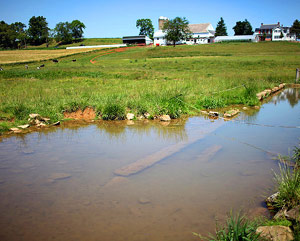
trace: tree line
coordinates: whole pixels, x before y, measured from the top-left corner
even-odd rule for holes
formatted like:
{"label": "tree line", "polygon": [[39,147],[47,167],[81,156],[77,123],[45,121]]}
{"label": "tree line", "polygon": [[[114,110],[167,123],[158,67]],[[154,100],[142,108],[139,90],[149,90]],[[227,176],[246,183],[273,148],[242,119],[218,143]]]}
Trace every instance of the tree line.
{"label": "tree line", "polygon": [[47,22],[45,17],[41,16],[34,16],[29,19],[28,28],[23,22],[17,22],[10,24],[3,21],[0,22],[0,48],[5,49],[26,48],[28,44],[37,46],[46,43],[47,48],[51,42],[51,41],[55,40],[60,44],[66,44],[82,40],[83,36],[83,32],[85,28],[84,24],[78,20],[74,20],[71,22],[61,22],[57,23],[54,29],[50,29]]}

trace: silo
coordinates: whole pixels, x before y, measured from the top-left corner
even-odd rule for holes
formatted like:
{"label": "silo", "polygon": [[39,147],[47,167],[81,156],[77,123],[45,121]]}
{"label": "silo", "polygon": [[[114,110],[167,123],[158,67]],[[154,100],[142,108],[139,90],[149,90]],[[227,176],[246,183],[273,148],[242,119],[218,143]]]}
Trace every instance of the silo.
{"label": "silo", "polygon": [[164,23],[169,20],[167,17],[160,16],[158,21],[159,29],[160,30],[162,30]]}

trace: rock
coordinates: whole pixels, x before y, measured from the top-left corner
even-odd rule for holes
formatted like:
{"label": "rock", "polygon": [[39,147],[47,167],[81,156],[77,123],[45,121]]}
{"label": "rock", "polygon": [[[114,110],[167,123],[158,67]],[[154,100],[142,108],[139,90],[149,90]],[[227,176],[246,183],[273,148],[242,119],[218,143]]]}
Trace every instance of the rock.
{"label": "rock", "polygon": [[161,121],[170,121],[171,119],[169,115],[163,115],[159,117]]}
{"label": "rock", "polygon": [[38,114],[29,114],[29,117],[32,119],[36,119],[41,120],[41,116]]}
{"label": "rock", "polygon": [[277,225],[278,226],[261,226],[257,228],[256,232],[257,234],[260,233],[260,236],[268,240],[275,241],[290,241],[294,239],[293,234],[290,228],[285,226],[281,226]]}
{"label": "rock", "polygon": [[276,193],[275,193],[270,196],[266,199],[266,203],[269,209],[274,209],[274,205],[276,201],[279,194],[279,192],[278,192]]}
{"label": "rock", "polygon": [[248,108],[246,107],[241,108],[244,110],[248,110]]}
{"label": "rock", "polygon": [[71,174],[65,173],[54,173],[50,175],[49,180],[53,180],[53,181],[66,179],[71,177]]}
{"label": "rock", "polygon": [[272,88],[272,93],[273,93],[279,90],[281,88],[277,87],[273,87],[275,88]]}
{"label": "rock", "polygon": [[139,120],[143,120],[145,117],[142,115],[141,115],[136,118]]}
{"label": "rock", "polygon": [[255,109],[260,109],[260,107],[258,106],[254,106]]}
{"label": "rock", "polygon": [[24,124],[26,125],[22,125],[18,126],[19,128],[24,129],[28,128],[30,125],[28,124]]}
{"label": "rock", "polygon": [[287,210],[287,208],[283,208],[275,214],[273,218],[273,219],[278,220],[285,219],[286,214]]}
{"label": "rock", "polygon": [[60,121],[58,121],[54,123],[53,122],[52,126],[56,126],[60,125]]}
{"label": "rock", "polygon": [[217,112],[210,111],[209,114],[210,117],[218,117],[219,115],[219,113]]}
{"label": "rock", "polygon": [[41,122],[35,126],[40,127],[45,127],[47,125]]}
{"label": "rock", "polygon": [[201,113],[207,115],[209,113],[206,111],[200,111]]}
{"label": "rock", "polygon": [[138,202],[143,205],[146,204],[150,204],[151,202],[149,199],[145,198],[139,198]]}
{"label": "rock", "polygon": [[134,114],[132,113],[128,113],[126,116],[127,120],[131,120],[134,119]]}
{"label": "rock", "polygon": [[258,99],[259,100],[263,99],[264,96],[263,93],[259,92],[261,93],[256,94],[256,95]]}
{"label": "rock", "polygon": [[285,84],[280,84],[278,88],[280,89],[284,88]]}
{"label": "rock", "polygon": [[148,113],[144,113],[145,118],[148,118],[146,119],[150,118],[151,115]]}
{"label": "rock", "polygon": [[232,109],[230,110],[225,112],[224,117],[226,118],[230,118],[236,115],[240,112],[238,109]]}
{"label": "rock", "polygon": [[271,89],[267,89],[263,92],[266,92],[267,95],[269,95],[273,92],[272,91]]}
{"label": "rock", "polygon": [[293,208],[287,212],[286,211],[285,217],[289,220],[293,222],[295,222],[300,223],[300,205],[296,206],[295,208]]}
{"label": "rock", "polygon": [[41,116],[41,121],[48,122],[50,121],[50,118],[42,117]]}
{"label": "rock", "polygon": [[9,130],[14,132],[15,133],[20,133],[22,131],[18,128],[10,128]]}

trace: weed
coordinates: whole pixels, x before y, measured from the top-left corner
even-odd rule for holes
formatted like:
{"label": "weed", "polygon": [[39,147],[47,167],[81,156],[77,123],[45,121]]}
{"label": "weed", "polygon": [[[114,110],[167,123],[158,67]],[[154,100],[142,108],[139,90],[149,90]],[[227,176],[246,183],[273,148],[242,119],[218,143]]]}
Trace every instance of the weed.
{"label": "weed", "polygon": [[274,174],[275,178],[276,183],[277,181],[279,194],[275,201],[275,206],[280,209],[283,207],[291,208],[296,206],[300,204],[300,171],[296,169],[292,170],[291,169],[288,165],[284,164],[283,165],[279,165],[280,169],[280,174]]}
{"label": "weed", "polygon": [[105,120],[121,120],[125,119],[125,107],[120,104],[112,103],[108,103],[104,108],[102,115],[102,118]]}
{"label": "weed", "polygon": [[260,234],[256,234],[256,230],[258,226],[258,224],[254,222],[250,222],[247,218],[239,213],[235,215],[231,212],[230,211],[230,215],[228,219],[227,218],[226,226],[222,227],[218,227],[218,224],[217,227],[216,234],[214,235],[210,235],[210,238],[206,238],[201,236],[201,235],[195,233],[193,234],[199,237],[203,240],[218,241],[243,241],[241,240],[253,241],[260,240],[259,235],[260,237]]}
{"label": "weed", "polygon": [[203,108],[208,109],[212,109],[224,107],[226,105],[222,99],[221,98],[211,97],[206,97],[206,96],[200,99],[196,102],[196,106],[200,109]]}

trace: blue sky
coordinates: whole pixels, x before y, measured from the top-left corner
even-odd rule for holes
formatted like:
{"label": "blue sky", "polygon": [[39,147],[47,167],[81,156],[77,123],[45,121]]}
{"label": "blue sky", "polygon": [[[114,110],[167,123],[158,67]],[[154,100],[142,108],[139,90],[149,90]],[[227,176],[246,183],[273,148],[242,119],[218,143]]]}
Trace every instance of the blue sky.
{"label": "blue sky", "polygon": [[212,1],[192,0],[186,1],[180,0],[163,0],[159,1],[155,0],[144,1],[128,0],[105,1],[101,0],[38,0],[16,0],[12,1],[0,0],[0,19],[8,23],[19,21],[28,25],[29,19],[33,16],[42,16],[46,17],[50,28],[54,28],[57,22],[70,21],[77,19],[83,22],[86,26],[84,36],[88,38],[95,37],[120,37],[128,35],[135,35],[139,33],[138,29],[135,26],[136,20],[142,18],[151,18],[156,31],[158,27],[158,20],[159,16],[165,16],[171,18],[178,17],[186,17],[190,23],[205,23],[210,22],[215,27],[221,16],[225,21],[229,36],[234,34],[232,28],[237,21],[241,21],[247,18],[253,28],[259,27],[261,23],[275,23],[279,22],[285,26],[291,26],[295,19],[300,19],[300,0],[284,0],[286,1],[272,0],[261,1],[259,0],[242,0],[238,1],[232,0],[216,0]]}

